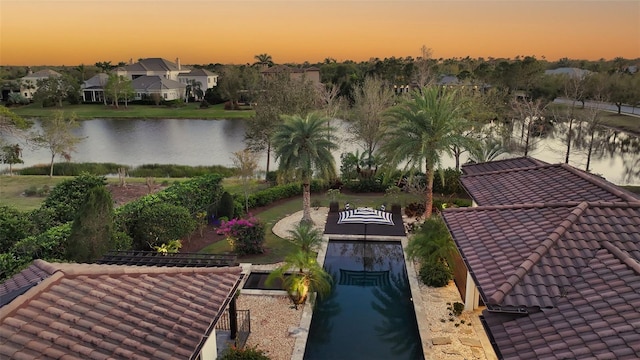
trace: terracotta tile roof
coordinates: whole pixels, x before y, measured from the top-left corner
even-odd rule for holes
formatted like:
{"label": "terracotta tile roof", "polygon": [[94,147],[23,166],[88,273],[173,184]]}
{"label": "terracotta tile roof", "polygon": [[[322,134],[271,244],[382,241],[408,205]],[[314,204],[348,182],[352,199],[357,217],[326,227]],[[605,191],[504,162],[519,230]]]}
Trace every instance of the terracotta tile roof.
{"label": "terracotta tile roof", "polygon": [[490,172],[532,167],[549,164],[545,162],[531,157],[519,157],[493,161],[489,162],[472,164],[466,164],[462,165],[461,169],[464,175],[471,175]]}
{"label": "terracotta tile roof", "polygon": [[34,262],[34,263],[19,273],[8,279],[0,285],[0,307],[4,306],[29,289],[50,276],[56,271],[55,267],[48,263],[42,262]]}
{"label": "terracotta tile roof", "polygon": [[[640,201],[638,196],[616,186],[597,176],[584,172],[566,164],[528,166],[509,169],[485,172],[477,172],[477,168],[473,170],[474,174],[461,176],[461,183],[475,202],[480,205],[516,204],[533,203],[583,201]],[[519,164],[530,157],[515,161]],[[488,163],[484,168],[489,169]]]}
{"label": "terracotta tile roof", "polygon": [[442,215],[487,307],[484,313],[488,328],[500,353],[506,358],[571,358],[598,355],[604,358],[620,358],[640,354],[640,229],[640,202],[607,202],[601,201],[488,206],[444,210]]}
{"label": "terracotta tile roof", "polygon": [[241,276],[239,267],[209,268],[127,266],[88,264],[50,264],[37,259],[34,264],[42,268],[48,266],[55,268],[54,273],[6,306],[0,308],[0,358],[85,359],[165,359],[190,358],[199,351],[206,338],[213,329],[214,323],[238,284]]}

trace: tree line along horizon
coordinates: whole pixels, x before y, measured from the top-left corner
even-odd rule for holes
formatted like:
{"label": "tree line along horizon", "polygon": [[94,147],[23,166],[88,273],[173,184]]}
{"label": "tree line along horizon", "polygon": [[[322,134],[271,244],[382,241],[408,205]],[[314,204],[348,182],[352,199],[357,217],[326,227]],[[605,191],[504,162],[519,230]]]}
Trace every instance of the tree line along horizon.
{"label": "tree line along horizon", "polygon": [[[433,50],[423,47],[418,58],[410,57],[371,58],[367,61],[356,62],[349,60],[338,62],[331,57],[317,63],[289,63],[281,64],[294,68],[317,67],[320,71],[320,82],[328,86],[337,85],[339,96],[352,99],[354,86],[361,84],[367,76],[379,77],[387,87],[414,85],[419,87],[429,82],[436,82],[443,76],[455,77],[460,85],[464,84],[490,86],[513,91],[522,90],[537,96],[551,98],[560,94],[562,86],[555,76],[545,76],[544,71],[567,67],[581,69],[600,75],[599,83],[607,83],[608,98],[614,103],[636,105],[640,100],[636,74],[640,68],[640,59],[627,59],[619,57],[609,60],[590,60],[562,58],[556,61],[549,61],[531,56],[517,56],[513,58],[472,58],[468,57],[432,58]],[[260,69],[276,65],[269,53],[254,55],[255,62],[240,65],[215,63],[187,65],[196,68],[207,69],[220,75],[219,85],[211,90],[207,97],[209,103],[234,102],[241,100],[252,101],[260,87]],[[3,90],[20,88],[17,82],[30,71],[47,68],[60,72],[66,78],[67,96],[56,96],[57,101],[50,101],[48,105],[62,106],[63,98],[72,103],[80,103],[79,90],[82,82],[101,72],[108,72],[127,63],[122,61],[116,64],[109,61],[98,61],[94,65],[60,66],[4,66],[0,68],[0,79]],[[189,84],[186,96],[193,97],[202,84]],[[125,92],[125,86],[115,91]],[[12,99],[2,99],[10,105]]]}

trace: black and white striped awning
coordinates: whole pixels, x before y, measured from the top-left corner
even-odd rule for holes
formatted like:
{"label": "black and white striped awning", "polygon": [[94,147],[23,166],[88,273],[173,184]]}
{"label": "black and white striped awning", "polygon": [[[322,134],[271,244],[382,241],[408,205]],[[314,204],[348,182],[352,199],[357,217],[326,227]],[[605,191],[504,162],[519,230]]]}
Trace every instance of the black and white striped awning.
{"label": "black and white striped awning", "polygon": [[358,208],[356,209],[343,211],[339,213],[338,224],[367,224],[394,225],[392,214],[391,212],[382,211],[370,208]]}

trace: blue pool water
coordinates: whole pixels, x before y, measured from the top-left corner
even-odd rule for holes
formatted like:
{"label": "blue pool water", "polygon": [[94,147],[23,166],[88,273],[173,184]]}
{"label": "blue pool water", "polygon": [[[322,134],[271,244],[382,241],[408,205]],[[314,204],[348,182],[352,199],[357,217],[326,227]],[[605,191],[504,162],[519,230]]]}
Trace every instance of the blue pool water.
{"label": "blue pool water", "polygon": [[328,245],[324,267],[334,278],[334,288],[331,294],[317,303],[314,310],[304,357],[305,360],[350,359],[381,359],[406,360],[424,359],[401,244],[397,242],[332,241]]}

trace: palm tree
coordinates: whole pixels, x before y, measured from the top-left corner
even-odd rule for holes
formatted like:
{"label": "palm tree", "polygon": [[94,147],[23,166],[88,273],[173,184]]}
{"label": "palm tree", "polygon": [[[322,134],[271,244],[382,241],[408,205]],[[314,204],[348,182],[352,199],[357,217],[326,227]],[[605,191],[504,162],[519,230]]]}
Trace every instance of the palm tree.
{"label": "palm tree", "polygon": [[398,165],[405,162],[405,169],[421,170],[424,163],[427,183],[425,194],[426,200],[425,218],[429,218],[432,212],[433,198],[433,184],[434,174],[440,163],[440,159],[443,154],[449,153],[453,145],[470,148],[473,140],[462,135],[462,130],[466,122],[462,117],[466,112],[465,103],[456,95],[456,91],[444,89],[440,92],[438,87],[430,86],[412,92],[410,98],[406,99],[398,106],[391,109],[389,113],[393,126],[389,126],[386,140],[380,149],[389,165]]}
{"label": "palm tree", "polygon": [[309,224],[304,222],[298,224],[291,230],[289,232],[292,241],[299,246],[301,251],[311,253],[316,250],[322,241],[322,235],[320,231]]}
{"label": "palm tree", "polygon": [[318,263],[314,253],[300,250],[288,255],[281,266],[269,274],[266,283],[270,284],[276,279],[281,279],[292,300],[296,305],[304,303],[306,297],[309,292],[317,292],[321,298],[325,296],[331,292],[332,284],[332,278]]}
{"label": "palm tree", "polygon": [[284,123],[277,128],[272,140],[276,158],[279,162],[279,170],[291,173],[303,183],[303,216],[302,221],[312,225],[310,193],[310,181],[315,172],[321,178],[332,178],[336,176],[335,161],[331,151],[338,148],[332,137],[326,134],[334,132],[327,127],[325,118],[316,113],[311,113],[304,118],[298,115],[288,116],[283,114]]}
{"label": "palm tree", "polygon": [[502,143],[493,139],[486,139],[480,142],[475,146],[469,149],[469,163],[482,163],[492,161],[504,154],[508,152],[506,148],[502,144]]}
{"label": "palm tree", "polygon": [[262,54],[254,55],[254,59],[258,60],[252,65],[259,65],[264,68],[266,67],[270,67],[274,65],[271,55],[269,55],[265,53]]}
{"label": "palm tree", "polygon": [[189,96],[193,96],[195,101],[199,101],[202,97],[204,94],[201,87],[202,87],[202,83],[201,82],[196,80],[197,79],[192,79],[187,81],[186,94],[187,100],[188,102]]}

